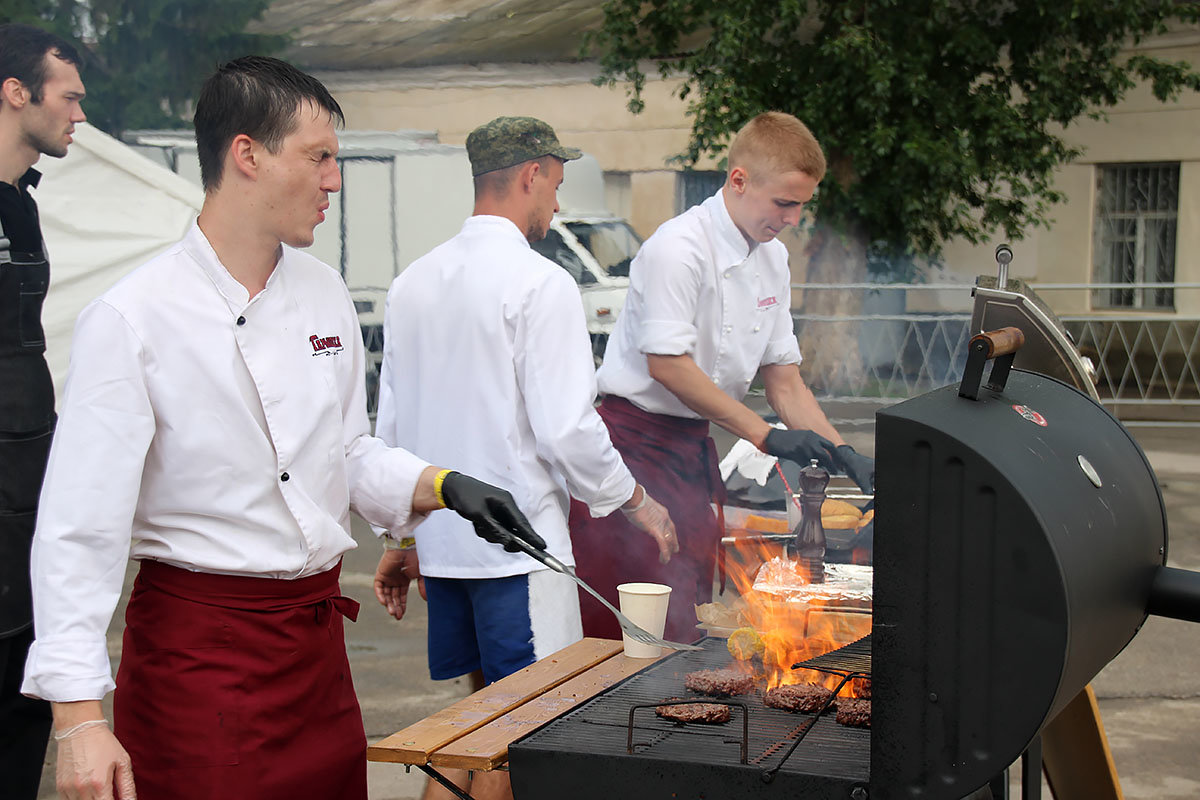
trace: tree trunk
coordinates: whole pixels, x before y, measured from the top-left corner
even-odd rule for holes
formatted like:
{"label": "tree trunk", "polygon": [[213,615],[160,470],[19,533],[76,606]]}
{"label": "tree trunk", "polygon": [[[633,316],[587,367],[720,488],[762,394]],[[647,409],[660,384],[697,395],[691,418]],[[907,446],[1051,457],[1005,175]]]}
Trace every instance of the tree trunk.
{"label": "tree trunk", "polygon": [[[802,316],[796,322],[796,330],[804,360],[801,369],[806,383],[820,396],[855,396],[861,394],[866,380],[866,371],[860,354],[859,339],[861,320],[855,318],[862,314],[864,291],[860,289],[801,289],[793,295],[793,309]],[[861,226],[855,225],[851,230],[838,231],[817,222],[802,253],[801,263],[793,265],[793,275],[802,284],[833,284],[862,283],[867,280],[866,235]]]}

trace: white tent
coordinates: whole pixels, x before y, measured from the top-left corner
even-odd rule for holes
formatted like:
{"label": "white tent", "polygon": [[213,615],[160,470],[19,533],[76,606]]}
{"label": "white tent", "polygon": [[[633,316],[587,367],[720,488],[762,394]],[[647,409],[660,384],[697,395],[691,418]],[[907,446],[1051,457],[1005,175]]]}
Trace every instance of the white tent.
{"label": "white tent", "polygon": [[202,206],[203,193],[197,186],[85,123],[77,126],[67,157],[60,159],[44,157],[35,165],[44,175],[40,184],[34,191],[51,265],[51,283],[43,314],[47,343],[47,356],[57,392],[61,394],[65,380],[75,320],[80,311],[124,275],[182,237]]}

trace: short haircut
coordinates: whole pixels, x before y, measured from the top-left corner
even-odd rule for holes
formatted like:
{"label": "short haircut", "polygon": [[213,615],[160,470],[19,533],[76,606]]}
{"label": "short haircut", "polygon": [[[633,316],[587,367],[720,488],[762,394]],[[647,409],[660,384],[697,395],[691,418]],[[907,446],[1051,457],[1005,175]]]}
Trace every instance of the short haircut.
{"label": "short haircut", "polygon": [[[476,198],[485,195],[502,196],[508,191],[516,176],[529,161],[525,161],[508,167],[479,174],[474,177],[474,191]],[[562,158],[552,155],[547,155],[529,160],[539,163],[544,171],[548,169],[551,163],[555,160],[565,163]]]}
{"label": "short haircut", "polygon": [[0,24],[0,83],[14,77],[29,89],[32,102],[36,104],[42,102],[44,84],[46,76],[46,54],[50,54],[80,69],[82,63],[79,54],[73,46],[61,37],[33,26],[16,23]]}
{"label": "short haircut", "polygon": [[742,166],[753,178],[768,174],[796,171],[806,173],[819,182],[825,175],[826,161],[820,145],[807,126],[791,114],[775,111],[768,111],[757,115],[738,131],[729,147],[727,164],[730,171],[736,166]]}
{"label": "short haircut", "polygon": [[340,106],[320,81],[279,59],[261,56],[247,56],[227,62],[205,81],[197,100],[194,121],[202,184],[205,191],[217,188],[221,182],[225,154],[234,138],[243,134],[263,144],[269,152],[277,153],[284,139],[299,127],[298,113],[306,102],[328,112],[338,125],[344,124],[344,116]]}

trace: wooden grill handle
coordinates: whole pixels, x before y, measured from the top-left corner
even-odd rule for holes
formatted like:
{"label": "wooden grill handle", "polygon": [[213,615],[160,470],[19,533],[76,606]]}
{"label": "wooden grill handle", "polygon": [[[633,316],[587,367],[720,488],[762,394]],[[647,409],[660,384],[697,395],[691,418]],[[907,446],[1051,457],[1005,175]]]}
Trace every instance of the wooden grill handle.
{"label": "wooden grill handle", "polygon": [[1025,338],[1022,330],[1011,326],[988,332],[983,332],[972,337],[968,345],[968,355],[959,392],[960,396],[973,400],[978,400],[983,378],[984,367],[990,359],[994,364],[986,388],[995,392],[1002,392],[1005,386],[1018,349],[1024,344]]}
{"label": "wooden grill handle", "polygon": [[990,359],[995,357],[1014,353],[1023,346],[1025,339],[1023,332],[1018,328],[1010,326],[991,331],[979,333],[972,338],[969,343],[969,349],[974,349],[976,345],[982,343],[986,348],[984,358]]}

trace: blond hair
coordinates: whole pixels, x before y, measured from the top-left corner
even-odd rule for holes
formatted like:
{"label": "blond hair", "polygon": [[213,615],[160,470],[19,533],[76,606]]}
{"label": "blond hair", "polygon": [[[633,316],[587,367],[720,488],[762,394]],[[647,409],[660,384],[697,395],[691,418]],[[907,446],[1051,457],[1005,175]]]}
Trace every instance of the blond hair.
{"label": "blond hair", "polygon": [[797,171],[808,174],[819,182],[825,176],[826,162],[821,147],[807,126],[793,115],[776,111],[769,111],[758,114],[737,132],[728,150],[728,170],[739,166],[756,178],[769,174]]}

